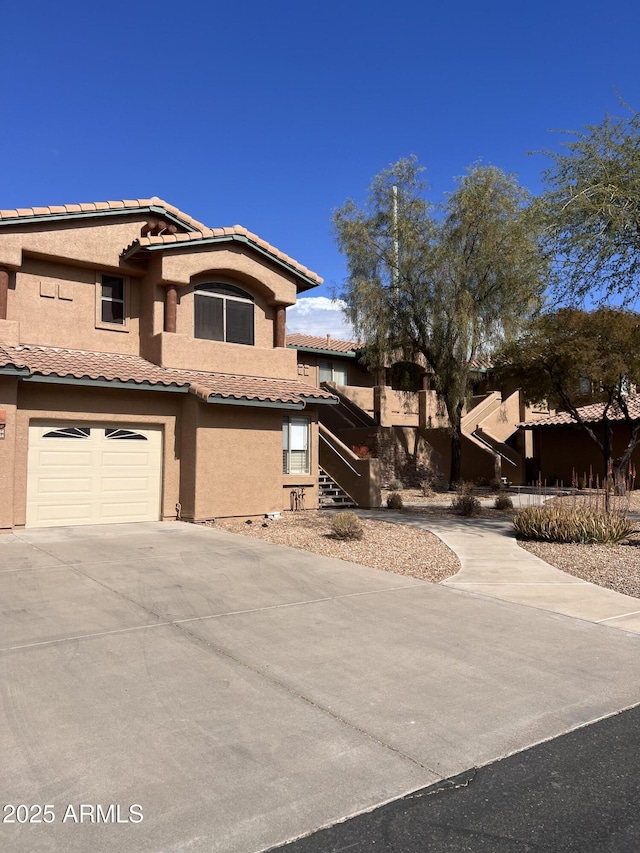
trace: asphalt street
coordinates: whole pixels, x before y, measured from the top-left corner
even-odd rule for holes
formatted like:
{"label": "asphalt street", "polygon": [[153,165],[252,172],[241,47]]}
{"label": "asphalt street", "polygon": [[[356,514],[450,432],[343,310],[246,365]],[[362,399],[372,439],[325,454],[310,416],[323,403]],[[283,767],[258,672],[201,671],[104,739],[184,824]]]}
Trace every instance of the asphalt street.
{"label": "asphalt street", "polygon": [[444,783],[436,784],[372,811],[276,849],[290,853],[440,853],[541,853],[636,853],[640,848],[640,776],[638,761],[640,754],[640,706],[573,732],[481,768],[471,769]]}

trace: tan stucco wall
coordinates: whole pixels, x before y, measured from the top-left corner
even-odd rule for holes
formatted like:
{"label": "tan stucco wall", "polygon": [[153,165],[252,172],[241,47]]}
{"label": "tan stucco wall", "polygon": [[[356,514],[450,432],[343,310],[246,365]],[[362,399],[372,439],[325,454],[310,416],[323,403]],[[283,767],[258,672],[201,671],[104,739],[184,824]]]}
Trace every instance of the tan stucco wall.
{"label": "tan stucco wall", "polygon": [[158,263],[158,283],[175,283],[183,287],[191,285],[195,279],[202,281],[212,276],[238,282],[239,286],[248,288],[254,292],[260,292],[268,303],[280,303],[284,305],[294,305],[296,300],[296,287],[294,275],[279,269],[266,258],[259,257],[252,249],[233,244],[229,246],[212,245],[194,246],[166,252]]}
{"label": "tan stucco wall", "polygon": [[18,390],[18,405],[16,433],[14,524],[19,527],[25,525],[26,511],[28,430],[31,421],[59,421],[63,424],[89,422],[129,425],[160,425],[164,429],[162,494],[161,505],[163,518],[175,518],[175,505],[179,499],[179,462],[176,440],[176,425],[181,396],[163,392],[122,391],[20,382]]}
{"label": "tan stucco wall", "polygon": [[[604,470],[603,456],[598,447],[582,428],[574,426],[544,428],[534,431],[533,447],[534,451],[534,460],[529,467],[533,480],[541,473],[542,480],[550,484],[557,479],[567,486],[571,486],[574,469],[579,478],[588,478],[591,472],[602,481]],[[621,456],[628,441],[629,435],[628,429],[620,425],[614,425],[613,446],[613,456]],[[636,448],[632,456],[632,462],[640,472],[640,448]],[[602,439],[602,429],[596,425],[594,431]],[[636,488],[640,486],[640,476],[635,483]]]}
{"label": "tan stucco wall", "polygon": [[15,288],[9,291],[8,318],[20,321],[20,343],[48,346],[62,346],[73,349],[139,354],[139,280],[126,278],[127,316],[125,326],[113,325],[106,328],[100,323],[98,299],[101,274],[92,269],[27,258],[23,267],[15,276]]}
{"label": "tan stucco wall", "polygon": [[17,393],[17,379],[9,377],[0,377],[0,411],[4,413],[1,420],[5,422],[4,437],[0,441],[0,532],[10,530],[13,525],[14,507],[14,482],[16,439],[17,426],[16,421]]}
{"label": "tan stucco wall", "polygon": [[213,341],[196,339],[187,336],[170,333],[161,333],[144,342],[142,356],[163,366],[253,376],[266,376],[274,378],[297,379],[295,353],[282,348],[263,348]]}
{"label": "tan stucco wall", "polygon": [[375,389],[372,387],[363,387],[351,386],[337,386],[340,392],[371,417],[373,418],[375,414],[375,406],[374,399]]}
{"label": "tan stucco wall", "polygon": [[516,431],[518,425],[521,420],[521,410],[520,393],[516,391],[506,399],[493,411],[487,417],[478,419],[478,426],[484,431],[497,440],[504,442]]}
{"label": "tan stucco wall", "polygon": [[[193,511],[189,499],[183,501],[183,517],[201,520],[219,517],[257,516],[289,509],[291,489],[304,486],[306,493],[304,505],[308,508],[317,506],[317,427],[314,414],[310,412],[290,414],[308,416],[312,419],[310,475],[286,475],[282,473],[282,424],[283,412],[279,410],[212,405],[204,405],[194,408],[189,403],[185,425],[185,434],[189,436],[195,432],[196,449],[195,454],[194,491]],[[182,478],[185,488],[190,487],[190,477],[187,473]]]}
{"label": "tan stucco wall", "polygon": [[71,260],[75,263],[88,265],[94,268],[108,268],[112,271],[120,266],[119,254],[140,235],[141,225],[150,217],[139,214],[111,219],[37,223],[24,223],[14,226],[4,225],[0,233],[0,264],[19,264],[20,252],[42,255]]}
{"label": "tan stucco wall", "polygon": [[379,422],[382,426],[410,426],[417,427],[419,422],[419,399],[418,392],[405,392],[394,390],[387,386],[378,386],[377,391],[378,396]]}
{"label": "tan stucco wall", "polygon": [[419,391],[419,422],[420,426],[430,429],[445,428],[449,426],[449,420],[444,401],[438,395],[436,391],[430,390]]}

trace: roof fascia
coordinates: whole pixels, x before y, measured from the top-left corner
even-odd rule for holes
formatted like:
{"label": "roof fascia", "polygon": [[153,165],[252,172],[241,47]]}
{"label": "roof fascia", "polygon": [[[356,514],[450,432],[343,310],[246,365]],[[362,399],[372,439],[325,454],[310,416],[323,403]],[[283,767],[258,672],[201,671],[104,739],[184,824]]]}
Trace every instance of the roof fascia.
{"label": "roof fascia", "polygon": [[185,393],[189,390],[187,386],[153,384],[146,382],[125,381],[121,380],[92,379],[87,377],[79,378],[68,376],[42,375],[34,374],[25,376],[23,381],[30,382],[44,383],[107,388],[121,388],[134,390],[161,391],[173,393]]}
{"label": "roof fascia", "polygon": [[167,219],[191,232],[197,231],[198,229],[161,207],[154,205],[141,207],[124,208],[96,211],[83,211],[68,213],[47,214],[27,216],[21,216],[10,218],[0,219],[0,226],[23,225],[35,223],[63,221],[67,220],[105,218],[142,213],[151,213],[155,215],[160,215],[165,219]]}
{"label": "roof fascia", "polygon": [[[238,242],[243,243],[251,249],[295,276],[301,282],[301,286],[297,288],[298,292],[305,291],[318,286],[320,283],[309,278],[291,265],[252,242],[244,235],[236,234],[232,235],[226,235],[206,237],[196,241],[188,241],[164,244],[158,244],[147,246],[133,246],[121,254],[121,259],[126,260],[140,250],[147,252],[183,250],[191,246],[197,246],[217,244],[231,242]],[[191,228],[192,231],[198,230]]]}
{"label": "roof fascia", "polygon": [[309,353],[335,356],[353,359],[357,358],[357,351],[353,350],[344,352],[342,351],[328,350],[291,344],[287,344],[286,348]]}
{"label": "roof fascia", "polygon": [[309,404],[318,405],[339,405],[339,400],[337,397],[333,396],[329,398],[321,397],[303,396],[305,397],[301,397]]}
{"label": "roof fascia", "polygon": [[29,376],[30,372],[27,367],[21,368],[13,366],[0,367],[0,375],[9,376],[16,376],[25,377]]}
{"label": "roof fascia", "polygon": [[302,401],[298,403],[289,403],[266,400],[259,400],[228,398],[216,394],[212,394],[207,398],[206,402],[210,404],[232,405],[262,408],[272,408],[290,410],[301,410],[305,408],[305,403]]}

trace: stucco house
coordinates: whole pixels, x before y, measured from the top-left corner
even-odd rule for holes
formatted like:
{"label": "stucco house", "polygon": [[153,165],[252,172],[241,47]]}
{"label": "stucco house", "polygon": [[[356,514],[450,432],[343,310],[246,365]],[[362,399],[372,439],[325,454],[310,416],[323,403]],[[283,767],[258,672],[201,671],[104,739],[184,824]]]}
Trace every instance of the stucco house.
{"label": "stucco house", "polygon": [[286,347],[286,307],[295,304],[296,295],[322,283],[316,274],[241,226],[211,229],[176,208],[155,198],[0,211],[0,530],[27,527],[183,518],[194,522],[217,517],[262,515],[289,509],[294,496],[310,508],[318,504],[318,409],[337,402],[334,394],[299,376],[296,352]]}

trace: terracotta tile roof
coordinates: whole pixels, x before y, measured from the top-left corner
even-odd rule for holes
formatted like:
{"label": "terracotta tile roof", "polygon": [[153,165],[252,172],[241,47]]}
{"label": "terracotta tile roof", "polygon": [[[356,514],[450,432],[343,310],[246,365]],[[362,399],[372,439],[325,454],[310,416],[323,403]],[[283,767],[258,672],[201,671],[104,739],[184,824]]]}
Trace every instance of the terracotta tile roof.
{"label": "terracotta tile roof", "polygon": [[11,224],[18,220],[47,216],[64,217],[114,211],[127,212],[152,208],[160,208],[181,222],[190,230],[184,233],[142,237],[134,241],[122,254],[129,255],[153,246],[165,246],[201,241],[207,239],[227,237],[244,240],[273,256],[278,260],[286,264],[315,284],[322,284],[323,280],[320,276],[256,235],[240,225],[212,229],[172,205],[157,197],[144,199],[123,200],[4,210],[0,210],[0,224]]}
{"label": "terracotta tile roof", "polygon": [[103,353],[30,345],[13,347],[0,344],[0,371],[5,367],[28,369],[30,375],[135,383],[143,386],[158,386],[183,388],[203,399],[232,400],[288,404],[336,400],[331,394],[306,383],[295,380],[226,374],[168,368],[162,368],[137,356],[114,353]]}
{"label": "terracotta tile roof", "polygon": [[78,214],[99,213],[111,211],[124,211],[157,207],[161,208],[189,226],[198,230],[206,229],[205,225],[172,205],[157,197],[153,197],[145,199],[123,200],[49,206],[6,210],[0,210],[0,222],[42,216],[61,216]]}
{"label": "terracotta tile roof", "polygon": [[476,358],[470,360],[469,365],[472,369],[481,370],[485,370],[493,368],[493,362],[491,356],[486,356],[484,357]]}
{"label": "terracotta tile roof", "polygon": [[[520,425],[527,428],[540,428],[557,426],[576,425],[577,423],[568,412],[561,412],[554,415],[523,423]],[[601,421],[604,408],[604,403],[597,403],[578,408],[578,412],[585,423],[593,423]],[[631,395],[627,403],[630,416],[633,420],[640,420],[640,395]],[[625,416],[615,403],[609,411],[607,419],[611,421],[623,421]]]}
{"label": "terracotta tile roof", "polygon": [[235,225],[230,227],[208,228],[202,225],[199,230],[185,233],[167,234],[141,237],[132,242],[122,254],[127,258],[139,251],[143,251],[152,247],[163,246],[169,247],[200,242],[207,240],[240,239],[262,250],[293,269],[316,284],[322,284],[323,280],[319,275],[256,235],[240,225]]}
{"label": "terracotta tile roof", "polygon": [[[286,335],[287,346],[298,348],[307,348],[324,350],[328,352],[343,353],[348,353],[357,351],[363,346],[361,342],[349,341],[331,338],[329,335],[322,337],[298,333]],[[471,369],[480,370],[492,369],[493,365],[492,358],[489,356],[471,359],[469,363]],[[432,372],[430,368],[427,368],[427,372]]]}
{"label": "terracotta tile roof", "polygon": [[296,333],[287,335],[286,340],[287,346],[299,348],[305,348],[325,350],[329,352],[342,353],[353,352],[359,349],[361,345],[356,342],[337,339],[332,338],[328,335],[324,337]]}

